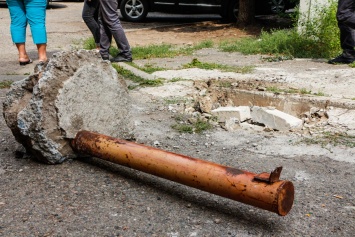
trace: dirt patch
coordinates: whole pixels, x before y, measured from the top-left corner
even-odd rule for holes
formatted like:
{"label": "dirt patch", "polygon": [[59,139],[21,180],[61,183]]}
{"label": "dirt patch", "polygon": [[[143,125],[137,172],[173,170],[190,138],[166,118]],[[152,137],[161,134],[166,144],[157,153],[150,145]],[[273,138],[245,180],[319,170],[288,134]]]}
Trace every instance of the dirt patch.
{"label": "dirt patch", "polygon": [[164,44],[183,45],[190,45],[202,42],[202,41],[211,40],[214,42],[220,42],[221,40],[225,40],[238,37],[243,37],[260,34],[261,27],[252,27],[251,29],[247,30],[238,29],[234,24],[228,24],[212,22],[201,22],[203,23],[191,24],[185,24],[177,26],[171,27],[161,27],[153,29],[148,29],[136,31],[128,31],[127,36],[131,45],[134,46],[141,46],[153,44],[159,44],[166,43]]}

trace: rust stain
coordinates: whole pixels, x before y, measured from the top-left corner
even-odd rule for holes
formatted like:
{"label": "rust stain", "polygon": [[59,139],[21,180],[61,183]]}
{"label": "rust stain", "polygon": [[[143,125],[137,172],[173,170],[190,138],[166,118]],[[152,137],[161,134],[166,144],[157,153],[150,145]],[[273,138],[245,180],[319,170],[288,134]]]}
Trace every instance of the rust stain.
{"label": "rust stain", "polygon": [[230,167],[226,167],[225,169],[227,174],[234,176],[245,174],[246,173],[242,170]]}

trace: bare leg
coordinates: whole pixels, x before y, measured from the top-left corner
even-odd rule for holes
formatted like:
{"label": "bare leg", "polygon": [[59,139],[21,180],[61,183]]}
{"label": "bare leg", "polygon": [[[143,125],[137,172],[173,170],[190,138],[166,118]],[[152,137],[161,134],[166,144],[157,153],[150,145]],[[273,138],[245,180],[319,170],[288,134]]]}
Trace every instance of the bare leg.
{"label": "bare leg", "polygon": [[38,54],[39,61],[44,62],[48,61],[47,60],[46,45],[47,44],[37,44]]}
{"label": "bare leg", "polygon": [[25,62],[29,61],[29,57],[26,51],[25,43],[16,43],[16,46],[18,50],[19,56],[19,62]]}

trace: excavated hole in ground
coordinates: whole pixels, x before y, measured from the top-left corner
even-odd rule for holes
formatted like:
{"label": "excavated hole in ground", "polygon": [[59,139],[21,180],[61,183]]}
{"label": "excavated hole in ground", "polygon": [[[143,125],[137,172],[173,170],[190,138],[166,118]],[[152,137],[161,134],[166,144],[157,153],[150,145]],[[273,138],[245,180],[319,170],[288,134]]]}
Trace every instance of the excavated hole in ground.
{"label": "excavated hole in ground", "polygon": [[[329,116],[328,111],[335,108],[342,108],[355,107],[355,103],[350,101],[345,105],[338,101],[333,101],[325,97],[307,94],[297,93],[295,88],[283,88],[282,84],[257,81],[244,81],[226,80],[222,81],[215,79],[206,81],[195,81],[194,86],[199,92],[195,99],[197,103],[194,107],[203,115],[207,115],[206,119],[210,118],[211,111],[220,107],[231,107],[248,106],[251,108],[255,106],[271,109],[275,109],[303,120],[303,133],[309,133],[310,128],[316,128],[319,130],[329,125],[328,122]],[[252,130],[263,131],[277,131],[277,129],[270,129],[264,124],[250,119],[244,122],[257,126]],[[279,88],[279,92],[268,91],[268,88]],[[243,121],[237,121],[239,124]],[[226,125],[220,123],[223,127]],[[294,91],[292,94],[290,91]]]}

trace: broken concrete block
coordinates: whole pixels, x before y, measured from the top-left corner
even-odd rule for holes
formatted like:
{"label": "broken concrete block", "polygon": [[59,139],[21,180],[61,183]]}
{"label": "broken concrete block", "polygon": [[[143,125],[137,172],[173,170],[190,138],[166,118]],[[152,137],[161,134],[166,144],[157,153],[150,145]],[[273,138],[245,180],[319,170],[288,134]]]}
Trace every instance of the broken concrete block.
{"label": "broken concrete block", "polygon": [[203,113],[210,113],[213,106],[213,102],[212,99],[208,96],[204,97],[200,97],[200,98],[198,102],[200,110]]}
{"label": "broken concrete block", "polygon": [[62,52],[54,54],[48,63],[41,68],[37,68],[34,74],[23,80],[13,84],[6,96],[3,112],[7,124],[12,131],[17,141],[24,145],[27,151],[40,160],[50,164],[60,163],[67,159],[76,157],[70,146],[70,139],[74,138],[78,130],[86,130],[124,139],[128,137],[133,127],[132,119],[130,119],[130,100],[126,84],[109,62],[102,60],[98,54],[93,51],[79,50],[81,51]]}
{"label": "broken concrete block", "polygon": [[285,113],[276,109],[270,109],[262,107],[254,106],[251,110],[251,117],[253,121],[259,123],[263,124],[268,127],[276,130],[283,131],[295,130],[302,129],[303,124],[302,120],[291,115]]}
{"label": "broken concrete block", "polygon": [[264,131],[265,128],[263,126],[253,125],[255,124],[250,124],[247,122],[243,122],[245,123],[240,123],[240,127],[246,130],[252,131],[256,131],[261,132],[259,131]]}
{"label": "broken concrete block", "polygon": [[229,118],[225,120],[224,128],[228,131],[233,131],[241,127],[239,125],[239,120],[236,118]]}
{"label": "broken concrete block", "polygon": [[218,122],[227,122],[225,121],[231,118],[235,118],[239,120],[239,122],[242,122],[251,118],[249,106],[240,106],[236,107],[220,107],[211,111],[212,114],[218,117]]}

